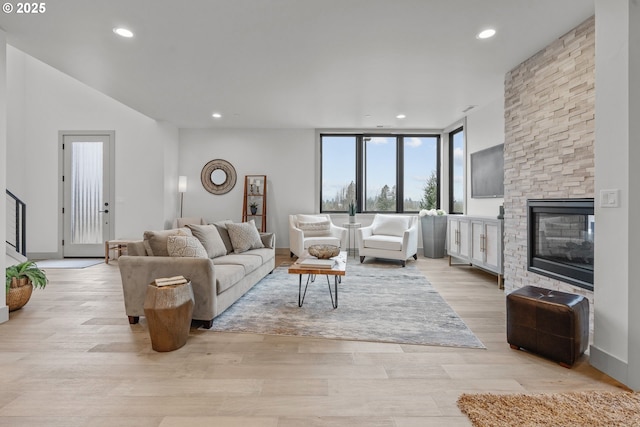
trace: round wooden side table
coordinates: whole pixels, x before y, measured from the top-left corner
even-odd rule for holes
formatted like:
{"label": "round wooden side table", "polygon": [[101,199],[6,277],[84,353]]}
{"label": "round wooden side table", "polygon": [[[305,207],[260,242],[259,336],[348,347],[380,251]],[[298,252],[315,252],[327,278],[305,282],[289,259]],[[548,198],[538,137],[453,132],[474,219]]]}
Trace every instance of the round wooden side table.
{"label": "round wooden side table", "polygon": [[190,281],[183,284],[158,287],[154,283],[148,284],[144,305],[144,310],[148,325],[153,350],[160,352],[173,351],[185,345],[189,334],[194,304],[194,295]]}

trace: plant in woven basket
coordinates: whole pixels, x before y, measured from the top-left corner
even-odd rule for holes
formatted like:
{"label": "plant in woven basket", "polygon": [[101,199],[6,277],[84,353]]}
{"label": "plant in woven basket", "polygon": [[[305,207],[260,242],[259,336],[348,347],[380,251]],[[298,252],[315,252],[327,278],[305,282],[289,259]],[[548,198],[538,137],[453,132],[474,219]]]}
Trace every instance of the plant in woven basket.
{"label": "plant in woven basket", "polygon": [[45,288],[48,282],[45,272],[39,268],[33,261],[26,261],[16,265],[10,266],[6,268],[6,283],[7,303],[10,311],[17,310],[27,303],[34,287],[39,288]]}

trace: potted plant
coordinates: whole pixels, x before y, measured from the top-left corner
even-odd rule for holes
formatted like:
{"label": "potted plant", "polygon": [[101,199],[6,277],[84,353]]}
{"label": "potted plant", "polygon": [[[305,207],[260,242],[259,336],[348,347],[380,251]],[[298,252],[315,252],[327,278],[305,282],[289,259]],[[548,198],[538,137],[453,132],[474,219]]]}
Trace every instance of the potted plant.
{"label": "potted plant", "polygon": [[349,219],[349,223],[355,223],[356,207],[354,200],[349,203],[348,211]]}
{"label": "potted plant", "polygon": [[252,215],[256,215],[258,207],[258,206],[257,202],[251,202],[250,207],[251,213]]}
{"label": "potted plant", "polygon": [[7,267],[6,270],[6,300],[10,311],[14,311],[19,309],[25,305],[29,300],[34,287],[39,288],[45,288],[48,282],[45,272],[39,268],[33,261],[26,261],[19,264]]}

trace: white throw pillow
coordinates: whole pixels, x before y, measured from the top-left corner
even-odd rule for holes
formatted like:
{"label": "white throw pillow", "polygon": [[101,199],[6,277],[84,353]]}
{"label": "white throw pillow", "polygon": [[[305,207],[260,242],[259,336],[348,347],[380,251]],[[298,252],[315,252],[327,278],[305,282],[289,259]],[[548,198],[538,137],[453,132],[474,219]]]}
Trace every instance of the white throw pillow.
{"label": "white throw pillow", "polygon": [[312,222],[298,222],[298,228],[303,231],[304,237],[326,237],[330,236],[330,228],[331,224],[330,221],[325,219],[324,221]]}
{"label": "white throw pillow", "polygon": [[263,248],[264,246],[259,233],[255,225],[254,219],[248,222],[242,223],[231,223],[227,224],[227,227],[232,244],[234,249],[234,253],[241,253],[251,249]]}
{"label": "white throw pillow", "polygon": [[409,229],[410,217],[401,215],[383,215],[377,214],[372,225],[372,230],[374,235],[386,235],[402,237],[405,231]]}
{"label": "white throw pillow", "polygon": [[167,238],[167,250],[170,257],[184,257],[207,258],[207,252],[199,240],[195,236],[177,235],[172,235]]}
{"label": "white throw pillow", "polygon": [[311,223],[318,222],[327,221],[327,217],[326,216],[314,215],[298,214],[297,216],[296,214],[296,220],[298,225],[301,223]]}

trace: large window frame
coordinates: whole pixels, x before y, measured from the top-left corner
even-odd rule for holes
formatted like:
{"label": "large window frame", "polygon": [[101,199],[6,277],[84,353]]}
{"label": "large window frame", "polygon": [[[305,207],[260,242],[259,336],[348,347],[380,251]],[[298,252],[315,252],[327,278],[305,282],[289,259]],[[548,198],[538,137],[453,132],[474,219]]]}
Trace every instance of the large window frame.
{"label": "large window frame", "polygon": [[[440,207],[441,199],[441,152],[442,148],[441,135],[437,133],[411,133],[401,134],[395,133],[391,134],[385,133],[366,133],[320,133],[320,213],[347,213],[349,209],[333,210],[323,208],[323,185],[324,181],[323,172],[324,159],[323,146],[323,137],[355,137],[355,166],[356,208],[356,213],[418,213],[420,209],[414,210],[404,210],[404,179],[405,175],[404,152],[405,138],[434,138],[436,142],[436,155],[437,206]],[[396,190],[395,194],[396,206],[395,211],[366,210],[364,201],[366,194],[365,190],[366,156],[365,144],[368,138],[395,138],[396,167],[395,186]]]}
{"label": "large window frame", "polygon": [[466,138],[464,126],[460,126],[449,133],[449,178],[449,214],[464,214],[466,201],[466,162],[463,161],[461,181],[462,183],[462,209],[455,209],[455,200],[454,196],[455,186],[455,167],[454,169],[455,155],[454,139],[458,134],[462,133],[463,159],[466,159]]}

